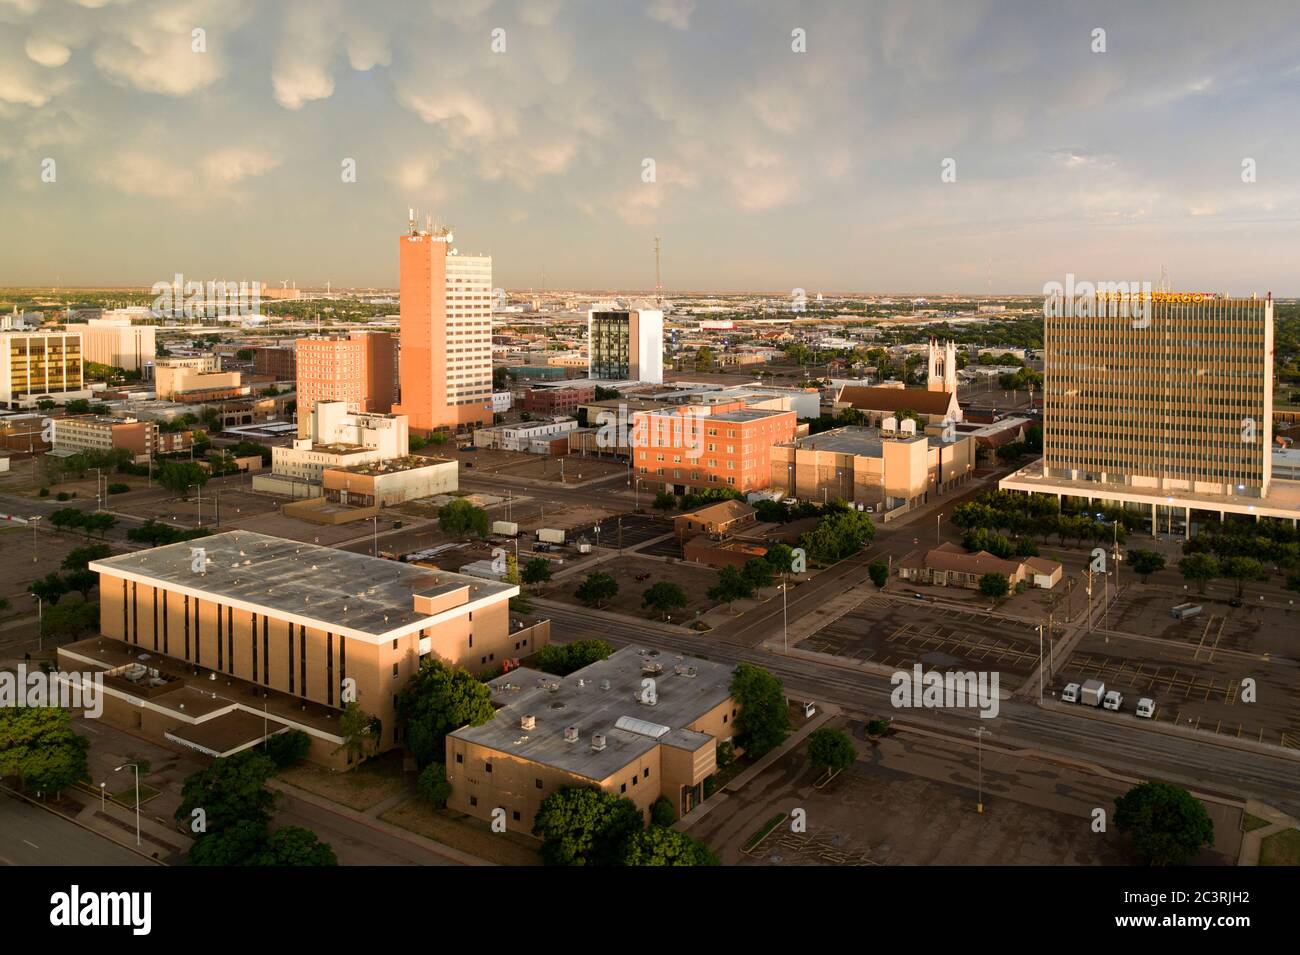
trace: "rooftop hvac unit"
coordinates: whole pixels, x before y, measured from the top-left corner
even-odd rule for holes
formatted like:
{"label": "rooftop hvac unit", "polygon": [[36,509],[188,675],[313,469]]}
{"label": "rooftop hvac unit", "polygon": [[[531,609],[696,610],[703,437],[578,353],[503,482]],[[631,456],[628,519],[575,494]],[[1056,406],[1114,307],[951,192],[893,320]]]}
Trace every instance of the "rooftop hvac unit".
{"label": "rooftop hvac unit", "polygon": [[887,416],[881,423],[881,429],[882,433],[895,433],[898,429],[898,419],[893,416]]}
{"label": "rooftop hvac unit", "polygon": [[662,663],[654,662],[647,662],[643,664],[643,672],[650,673],[660,673],[663,669]]}
{"label": "rooftop hvac unit", "polygon": [[564,737],[565,741],[570,743],[578,741],[579,737],[578,726],[567,726],[564,731]]}
{"label": "rooftop hvac unit", "polygon": [[603,751],[606,746],[606,737],[602,734],[593,734],[592,738],[591,747],[592,751]]}
{"label": "rooftop hvac unit", "polygon": [[536,717],[533,715],[522,715],[520,722],[521,729],[526,730],[534,730],[536,727]]}
{"label": "rooftop hvac unit", "polygon": [[915,435],[916,431],[916,423],[914,419],[909,418],[903,420],[901,424],[901,430],[904,435]]}

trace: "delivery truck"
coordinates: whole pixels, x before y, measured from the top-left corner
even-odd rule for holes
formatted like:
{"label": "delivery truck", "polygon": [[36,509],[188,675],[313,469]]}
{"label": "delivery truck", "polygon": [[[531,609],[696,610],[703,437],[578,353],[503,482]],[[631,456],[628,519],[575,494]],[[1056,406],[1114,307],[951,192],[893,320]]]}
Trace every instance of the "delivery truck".
{"label": "delivery truck", "polygon": [[1199,614],[1202,610],[1202,606],[1191,602],[1187,602],[1174,606],[1171,610],[1171,615],[1176,619],[1181,620]]}
{"label": "delivery truck", "polygon": [[496,535],[514,538],[518,535],[519,529],[517,522],[503,521],[494,521],[491,526],[491,534]]}
{"label": "delivery truck", "polygon": [[561,546],[565,544],[565,531],[561,529],[540,528],[537,532],[537,540],[541,542],[553,544]]}
{"label": "delivery truck", "polygon": [[1085,705],[1096,707],[1102,703],[1106,693],[1105,683],[1099,680],[1089,679],[1082,684],[1080,692],[1080,702]]}

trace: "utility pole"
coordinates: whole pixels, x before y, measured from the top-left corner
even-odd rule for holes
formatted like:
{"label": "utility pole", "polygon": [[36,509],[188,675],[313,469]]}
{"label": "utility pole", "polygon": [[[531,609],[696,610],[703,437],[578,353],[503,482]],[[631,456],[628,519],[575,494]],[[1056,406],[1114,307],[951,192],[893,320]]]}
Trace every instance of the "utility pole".
{"label": "utility pole", "polygon": [[977,807],[977,813],[983,814],[982,787],[982,740],[985,735],[991,735],[990,731],[982,727],[976,727],[971,731],[976,735],[977,741],[978,788]]}
{"label": "utility pole", "polygon": [[659,302],[663,302],[660,264],[661,242],[660,237],[655,237],[654,241],[655,259],[655,285],[656,297]]}

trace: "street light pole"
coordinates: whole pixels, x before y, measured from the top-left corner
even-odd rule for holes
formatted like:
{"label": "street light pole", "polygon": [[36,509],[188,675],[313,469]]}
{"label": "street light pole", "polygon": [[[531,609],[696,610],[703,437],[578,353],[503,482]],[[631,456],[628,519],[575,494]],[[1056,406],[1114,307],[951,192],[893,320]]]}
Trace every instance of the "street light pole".
{"label": "street light pole", "polygon": [[977,813],[983,814],[982,787],[982,738],[991,732],[983,727],[976,727],[971,731],[977,736],[977,776],[978,780]]}
{"label": "street light pole", "polygon": [[783,571],[782,578],[783,616],[783,628],[784,652],[788,653],[788,622],[787,599],[788,580],[787,576]]}
{"label": "street light pole", "polygon": [[38,601],[38,652],[43,650],[43,614],[42,610],[43,604],[42,598],[36,594],[31,594]]}
{"label": "street light pole", "polygon": [[941,519],[943,515],[940,511],[936,516],[936,546],[940,546],[940,529]]}
{"label": "street light pole", "polygon": [[125,768],[129,767],[133,768],[135,775],[135,798],[136,826],[137,846],[141,846],[140,823],[139,779],[139,766],[135,763],[128,763],[116,767],[114,771],[117,772]]}
{"label": "street light pole", "polygon": [[37,543],[37,523],[40,519],[40,515],[33,515],[30,519],[33,529],[33,561],[34,563],[38,562]]}

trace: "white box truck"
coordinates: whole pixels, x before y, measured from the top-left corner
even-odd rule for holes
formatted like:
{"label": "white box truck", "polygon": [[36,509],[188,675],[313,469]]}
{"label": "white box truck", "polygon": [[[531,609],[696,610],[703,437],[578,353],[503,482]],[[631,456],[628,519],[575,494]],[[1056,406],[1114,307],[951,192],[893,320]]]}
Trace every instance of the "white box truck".
{"label": "white box truck", "polygon": [[1099,680],[1087,680],[1081,685],[1080,696],[1080,702],[1085,705],[1096,707],[1102,703],[1106,693],[1105,684]]}
{"label": "white box truck", "polygon": [[1202,606],[1190,602],[1177,605],[1171,609],[1171,614],[1174,618],[1179,620],[1199,614],[1202,610]]}
{"label": "white box truck", "polygon": [[565,531],[561,529],[540,528],[537,532],[537,541],[559,545],[565,545]]}
{"label": "white box truck", "polygon": [[509,537],[517,537],[519,530],[518,523],[507,521],[494,521],[491,526],[491,534]]}

